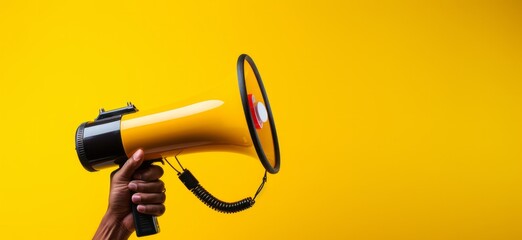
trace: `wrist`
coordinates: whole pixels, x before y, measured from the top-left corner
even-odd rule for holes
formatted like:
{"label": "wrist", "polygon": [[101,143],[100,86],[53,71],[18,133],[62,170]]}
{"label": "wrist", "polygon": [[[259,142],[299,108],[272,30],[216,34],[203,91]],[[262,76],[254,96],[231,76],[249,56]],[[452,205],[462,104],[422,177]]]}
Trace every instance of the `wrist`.
{"label": "wrist", "polygon": [[102,220],[93,238],[97,240],[102,239],[128,239],[134,230],[126,227],[123,223],[123,219],[119,219],[113,214],[108,210],[102,219]]}

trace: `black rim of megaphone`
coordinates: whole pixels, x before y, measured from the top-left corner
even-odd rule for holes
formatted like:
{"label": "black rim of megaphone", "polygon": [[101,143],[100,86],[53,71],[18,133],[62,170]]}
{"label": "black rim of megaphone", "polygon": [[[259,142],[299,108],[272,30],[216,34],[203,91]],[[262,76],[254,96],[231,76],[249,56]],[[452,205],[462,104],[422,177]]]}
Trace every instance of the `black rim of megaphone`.
{"label": "black rim of megaphone", "polygon": [[[280,160],[279,147],[277,135],[274,121],[269,101],[259,72],[252,58],[246,54],[243,54],[239,56],[237,64],[238,78],[240,91],[244,112],[246,117],[247,123],[256,151],[261,162],[266,170],[271,173],[278,173],[280,166]],[[272,166],[268,160],[264,152],[251,115],[250,114],[248,99],[244,70],[244,64],[245,60],[249,63],[253,70],[259,87],[261,91],[268,114],[271,128],[272,139],[274,148],[275,162],[275,166]]]}

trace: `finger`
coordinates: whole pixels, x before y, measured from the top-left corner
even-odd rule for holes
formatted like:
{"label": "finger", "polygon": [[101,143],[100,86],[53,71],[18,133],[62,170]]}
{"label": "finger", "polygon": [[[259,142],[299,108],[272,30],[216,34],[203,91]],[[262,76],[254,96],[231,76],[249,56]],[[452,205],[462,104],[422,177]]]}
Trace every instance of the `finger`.
{"label": "finger", "polygon": [[125,162],[125,163],[114,175],[113,177],[119,180],[127,180],[125,181],[131,180],[132,177],[135,171],[140,167],[142,163],[144,158],[144,154],[143,150],[139,149]]}
{"label": "finger", "polygon": [[132,180],[128,185],[128,187],[131,191],[143,193],[159,193],[164,192],[165,188],[165,185],[163,181],[159,180],[151,182],[145,182],[141,180]]}
{"label": "finger", "polygon": [[136,193],[132,195],[132,202],[136,204],[160,204],[165,202],[166,198],[166,194],[162,192],[163,193]]}
{"label": "finger", "polygon": [[157,180],[163,176],[164,172],[163,168],[160,166],[154,165],[149,166],[149,167],[137,170],[133,175],[133,179],[148,181],[153,181]]}
{"label": "finger", "polygon": [[137,210],[141,213],[157,216],[163,215],[163,214],[165,211],[166,210],[164,205],[162,204],[151,204],[145,205],[141,204],[137,206]]}

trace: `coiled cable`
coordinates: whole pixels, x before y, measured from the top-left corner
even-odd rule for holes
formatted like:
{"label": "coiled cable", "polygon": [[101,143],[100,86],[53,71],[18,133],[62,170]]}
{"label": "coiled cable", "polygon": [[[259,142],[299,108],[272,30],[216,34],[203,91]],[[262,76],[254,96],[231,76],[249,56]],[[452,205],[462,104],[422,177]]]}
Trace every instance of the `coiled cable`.
{"label": "coiled cable", "polygon": [[246,198],[239,201],[233,202],[225,202],[218,199],[211,194],[204,188],[201,186],[197,180],[188,169],[184,169],[182,173],[178,175],[180,179],[189,190],[199,199],[209,207],[219,212],[226,213],[235,213],[252,207],[255,202],[251,197]]}
{"label": "coiled cable", "polygon": [[188,189],[201,201],[213,210],[224,213],[236,213],[247,209],[253,206],[256,198],[262,189],[264,185],[267,180],[267,172],[265,171],[263,179],[261,184],[255,193],[254,198],[250,197],[245,198],[241,200],[234,202],[227,202],[220,200],[207,191],[206,189],[199,184],[199,182],[189,170],[184,168],[183,168],[176,156],[176,159],[182,170],[182,172],[178,171],[167,159],[163,159],[176,171],[179,178]]}

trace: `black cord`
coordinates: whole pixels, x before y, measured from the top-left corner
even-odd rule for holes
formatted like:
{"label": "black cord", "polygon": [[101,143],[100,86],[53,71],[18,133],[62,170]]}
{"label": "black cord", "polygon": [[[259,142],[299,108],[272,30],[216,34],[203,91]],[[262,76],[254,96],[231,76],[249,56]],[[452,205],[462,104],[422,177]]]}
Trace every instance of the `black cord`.
{"label": "black cord", "polygon": [[186,170],[185,169],[181,164],[177,157],[177,156],[179,153],[176,155],[175,154],[175,158],[178,164],[181,168],[182,170]]}
{"label": "black cord", "polygon": [[267,171],[265,171],[262,181],[255,194],[253,198],[249,197],[243,199],[235,202],[228,202],[222,201],[215,197],[199,184],[199,182],[189,170],[184,168],[180,163],[176,156],[175,158],[182,169],[182,172],[178,171],[166,158],[164,159],[172,169],[176,171],[179,178],[188,189],[199,199],[209,207],[219,212],[226,213],[234,213],[242,211],[247,209],[253,206],[255,202],[255,199],[261,191],[267,181]]}
{"label": "black cord", "polygon": [[267,181],[267,172],[266,169],[263,177],[262,182],[258,188],[253,198],[253,200],[255,200],[259,193],[260,193],[264,186]]}
{"label": "black cord", "polygon": [[178,175],[182,173],[176,169],[165,157],[164,159],[168,164],[170,167],[176,171]]}

